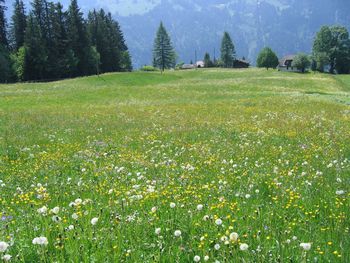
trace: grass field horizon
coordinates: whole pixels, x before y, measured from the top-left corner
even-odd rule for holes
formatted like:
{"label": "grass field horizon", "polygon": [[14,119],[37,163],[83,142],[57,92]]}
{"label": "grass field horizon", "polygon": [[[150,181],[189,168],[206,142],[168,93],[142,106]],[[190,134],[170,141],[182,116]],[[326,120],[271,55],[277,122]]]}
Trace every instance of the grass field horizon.
{"label": "grass field horizon", "polygon": [[23,83],[0,86],[0,241],[9,245],[0,255],[10,254],[15,262],[285,262],[350,262],[349,178],[350,172],[350,76],[344,75],[336,76],[318,73],[298,74],[251,68],[243,70],[210,69],[182,71],[117,73],[45,83]]}

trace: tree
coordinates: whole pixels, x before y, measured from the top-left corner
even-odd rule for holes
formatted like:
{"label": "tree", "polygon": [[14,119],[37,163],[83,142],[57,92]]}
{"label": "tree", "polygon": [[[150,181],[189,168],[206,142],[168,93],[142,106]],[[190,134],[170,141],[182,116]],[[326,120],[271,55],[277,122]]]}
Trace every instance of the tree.
{"label": "tree", "polygon": [[312,57],[311,62],[311,70],[315,73],[317,70],[317,62],[314,57]]}
{"label": "tree", "polygon": [[13,53],[11,57],[13,62],[13,70],[16,77],[18,81],[23,81],[29,79],[29,77],[25,74],[28,74],[28,68],[27,70],[28,64],[27,60],[28,58],[27,52],[28,52],[26,47],[22,46],[23,47],[20,47],[16,53]]}
{"label": "tree", "polygon": [[235,48],[231,38],[228,32],[224,32],[224,35],[222,39],[221,48],[221,59],[225,68],[229,68],[233,67],[233,63],[236,57]]}
{"label": "tree", "polygon": [[2,83],[6,83],[12,80],[12,70],[11,66],[10,55],[7,49],[2,45],[0,45],[0,82]]}
{"label": "tree", "polygon": [[14,13],[12,17],[11,32],[12,38],[11,36],[12,44],[13,48],[17,51],[18,49],[24,45],[26,22],[27,16],[26,18],[25,8],[24,4],[22,0],[16,0],[14,4]]}
{"label": "tree", "polygon": [[304,73],[307,68],[310,67],[311,62],[310,61],[309,57],[305,54],[303,53],[298,53],[294,58],[293,63],[292,61],[292,66],[295,67],[303,73]]}
{"label": "tree", "polygon": [[336,69],[340,73],[348,73],[350,69],[350,45],[349,34],[348,30],[344,27],[340,26],[335,26],[329,27],[324,25],[317,34],[314,41],[313,46],[313,55],[316,59],[318,64],[318,70],[323,71],[325,65],[329,64],[330,68],[330,73],[334,73]]}
{"label": "tree", "polygon": [[153,57],[154,65],[159,68],[162,72],[166,69],[174,67],[176,63],[176,54],[172,45],[171,40],[162,22],[161,22],[157,32],[156,37],[154,42],[153,53]]}
{"label": "tree", "polygon": [[262,49],[258,56],[257,61],[257,66],[261,68],[266,68],[267,70],[270,68],[276,68],[279,63],[277,55],[273,52],[271,48],[267,47],[264,47],[266,48]]}
{"label": "tree", "polygon": [[211,60],[209,53],[205,53],[204,60],[204,64],[206,68],[213,67],[213,62]]}
{"label": "tree", "polygon": [[0,0],[0,45],[5,46],[3,47],[8,47],[8,41],[6,31],[6,23],[5,12],[6,8],[5,4],[5,0]]}

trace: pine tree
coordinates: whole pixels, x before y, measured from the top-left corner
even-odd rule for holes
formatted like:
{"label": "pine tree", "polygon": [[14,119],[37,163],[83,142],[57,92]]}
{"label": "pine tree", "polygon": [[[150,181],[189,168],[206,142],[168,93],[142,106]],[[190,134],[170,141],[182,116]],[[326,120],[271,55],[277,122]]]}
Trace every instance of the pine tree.
{"label": "pine tree", "polygon": [[225,68],[229,68],[233,67],[234,59],[235,61],[236,55],[235,48],[231,38],[228,32],[224,32],[224,34],[221,45],[221,59]]}
{"label": "pine tree", "polygon": [[267,47],[265,47],[259,54],[257,60],[257,66],[261,68],[265,68],[268,70],[269,68],[273,68],[277,67],[279,63],[277,55],[273,52],[271,48]]}
{"label": "pine tree", "polygon": [[71,48],[78,60],[76,72],[75,70],[74,75],[76,76],[87,75],[92,74],[96,72],[96,65],[91,65],[92,51],[87,31],[86,24],[83,18],[83,15],[78,7],[77,0],[72,0],[68,10],[68,29],[67,27],[68,36]]}
{"label": "pine tree", "polygon": [[160,68],[161,71],[165,71],[164,70],[175,66],[176,62],[176,55],[169,36],[162,22],[161,22],[155,38],[153,52],[153,57],[154,63],[156,67]]}
{"label": "pine tree", "polygon": [[213,66],[213,62],[211,60],[210,55],[209,53],[205,53],[204,59],[204,63],[205,67],[206,67],[208,68]]}
{"label": "pine tree", "polygon": [[25,32],[26,26],[26,17],[25,8],[24,4],[22,0],[16,0],[14,4],[14,13],[12,17],[11,34],[13,48],[17,51],[20,47],[24,45]]}
{"label": "pine tree", "polygon": [[0,0],[0,45],[3,45],[4,47],[8,47],[8,42],[6,30],[7,23],[6,22],[5,12],[6,8],[5,4],[5,0]]}

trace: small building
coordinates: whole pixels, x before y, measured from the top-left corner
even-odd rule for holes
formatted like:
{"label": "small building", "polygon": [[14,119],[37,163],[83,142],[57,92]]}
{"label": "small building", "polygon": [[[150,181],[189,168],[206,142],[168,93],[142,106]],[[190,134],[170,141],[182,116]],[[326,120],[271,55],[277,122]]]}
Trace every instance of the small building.
{"label": "small building", "polygon": [[249,68],[250,64],[249,62],[243,59],[236,59],[234,62],[234,66],[232,67],[237,68]]}
{"label": "small building", "polygon": [[295,55],[288,55],[284,57],[279,61],[279,64],[277,68],[279,71],[296,72],[301,72],[297,68],[292,66],[293,61],[295,57]]}
{"label": "small building", "polygon": [[183,70],[190,69],[194,69],[197,67],[193,64],[183,64],[181,67],[181,69],[185,69]]}
{"label": "small building", "polygon": [[197,61],[196,63],[196,67],[199,68],[204,68],[205,66],[205,65],[204,61]]}

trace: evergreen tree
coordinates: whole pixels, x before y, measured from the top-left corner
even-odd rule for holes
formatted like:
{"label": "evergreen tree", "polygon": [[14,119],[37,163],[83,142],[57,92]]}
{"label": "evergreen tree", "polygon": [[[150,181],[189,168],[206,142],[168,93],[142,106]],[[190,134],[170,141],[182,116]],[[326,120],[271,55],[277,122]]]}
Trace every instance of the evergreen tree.
{"label": "evergreen tree", "polygon": [[169,36],[162,22],[161,22],[157,32],[156,37],[154,43],[153,52],[153,56],[154,66],[158,67],[162,71],[163,71],[170,68],[175,66],[176,62],[176,55]]}
{"label": "evergreen tree", "polygon": [[68,10],[68,25],[67,29],[69,41],[71,48],[78,60],[77,67],[73,75],[76,76],[87,75],[95,73],[96,66],[94,62],[93,66],[91,63],[93,54],[91,54],[92,50],[89,39],[87,31],[86,24],[83,18],[83,15],[78,7],[77,0],[72,0]]}
{"label": "evergreen tree", "polygon": [[47,52],[44,45],[39,24],[34,14],[30,13],[28,17],[27,24],[25,39],[25,50],[23,53],[25,54],[25,58],[22,62],[27,64],[21,66],[26,70],[23,75],[23,80],[38,80],[42,79],[47,78],[45,74],[46,70],[47,61],[48,57],[47,56]]}
{"label": "evergreen tree", "polygon": [[5,46],[3,47],[8,47],[8,42],[6,30],[6,23],[5,12],[6,8],[5,4],[5,0],[0,0],[0,45]]}
{"label": "evergreen tree", "polygon": [[24,4],[22,0],[16,0],[14,4],[14,13],[12,17],[11,33],[12,37],[11,37],[13,48],[17,51],[20,47],[24,45],[25,32],[26,26],[26,17],[25,8]]}
{"label": "evergreen tree", "polygon": [[0,45],[0,83],[6,83],[12,80],[12,70],[11,66],[10,55],[8,50],[4,45]]}
{"label": "evergreen tree", "polygon": [[233,67],[233,63],[236,57],[235,48],[231,38],[228,32],[224,32],[224,35],[222,39],[221,48],[221,59],[225,68],[229,68]]}
{"label": "evergreen tree", "polygon": [[209,53],[205,53],[204,60],[204,64],[206,68],[212,67],[213,66],[213,62],[211,60],[210,55]]}
{"label": "evergreen tree", "polygon": [[262,49],[258,56],[257,61],[257,66],[261,68],[266,68],[267,70],[270,68],[275,68],[277,67],[279,63],[277,55],[273,52],[271,48],[267,47],[263,48],[265,49]]}

